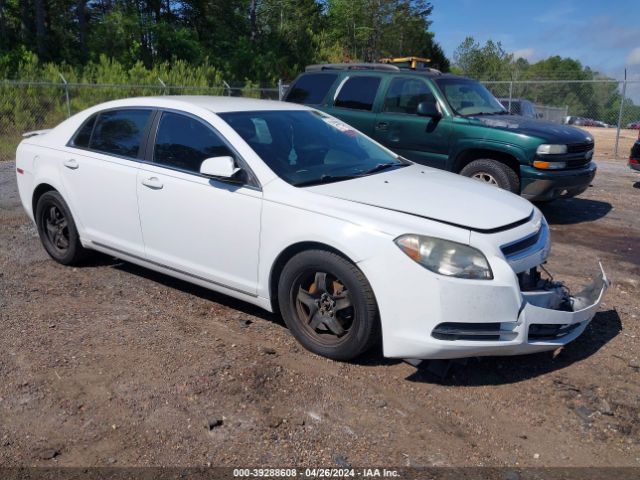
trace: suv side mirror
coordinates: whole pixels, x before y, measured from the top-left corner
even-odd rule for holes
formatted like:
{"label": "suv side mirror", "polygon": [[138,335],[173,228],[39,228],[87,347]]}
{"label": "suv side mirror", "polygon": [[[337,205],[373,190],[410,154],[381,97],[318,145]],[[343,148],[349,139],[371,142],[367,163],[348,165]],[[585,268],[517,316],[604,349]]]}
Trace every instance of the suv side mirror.
{"label": "suv side mirror", "polygon": [[443,116],[438,109],[436,102],[423,101],[418,104],[416,112],[418,116],[430,117],[435,119],[439,119]]}
{"label": "suv side mirror", "polygon": [[238,173],[241,169],[236,167],[234,159],[230,156],[217,156],[219,157],[206,158],[202,163],[200,167],[200,173],[205,176],[210,177],[226,179],[230,179]]}

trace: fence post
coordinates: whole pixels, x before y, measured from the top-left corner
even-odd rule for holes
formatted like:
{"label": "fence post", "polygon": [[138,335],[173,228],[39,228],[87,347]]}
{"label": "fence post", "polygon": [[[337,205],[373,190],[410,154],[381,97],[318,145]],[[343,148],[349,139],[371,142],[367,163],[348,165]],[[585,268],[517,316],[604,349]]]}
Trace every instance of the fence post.
{"label": "fence post", "polygon": [[282,101],[283,97],[283,83],[282,79],[278,79],[278,100],[281,101]]}
{"label": "fence post", "polygon": [[622,125],[622,120],[623,110],[626,93],[627,77],[626,70],[625,68],[623,86],[622,91],[622,95],[619,113],[617,129],[616,134],[616,138],[614,150],[614,159],[618,159],[618,151],[620,132]]}
{"label": "fence post", "polygon": [[71,115],[70,100],[68,87],[68,83],[63,75],[59,71],[59,75],[63,82],[64,86],[66,103],[68,116],[69,118]]}
{"label": "fence post", "polygon": [[223,79],[222,82],[224,84],[226,92],[227,92],[227,96],[231,96],[232,93],[230,85],[225,81]]}
{"label": "fence post", "polygon": [[513,80],[511,80],[509,84],[509,93],[508,108],[508,112],[511,113],[512,93],[513,95]]}
{"label": "fence post", "polygon": [[166,89],[167,89],[166,85],[162,80],[161,78],[157,77],[158,82],[162,85],[162,94],[165,95],[167,94]]}

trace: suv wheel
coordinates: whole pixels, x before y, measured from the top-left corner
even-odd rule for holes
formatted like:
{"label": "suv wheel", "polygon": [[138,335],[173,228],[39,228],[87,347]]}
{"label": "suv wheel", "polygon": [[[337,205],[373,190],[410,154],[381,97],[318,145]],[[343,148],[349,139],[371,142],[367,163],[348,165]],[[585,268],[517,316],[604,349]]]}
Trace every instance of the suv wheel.
{"label": "suv wheel", "polygon": [[495,160],[489,159],[479,159],[471,162],[460,171],[460,174],[509,191],[518,194],[519,192],[519,179],[517,173],[511,168],[505,164]]}
{"label": "suv wheel", "polygon": [[378,340],[380,335],[377,305],[371,287],[361,271],[354,265],[335,253],[321,250],[310,250],[295,255],[285,266],[280,277],[278,289],[279,306],[286,324],[295,338],[307,349],[319,355],[338,360],[350,360],[360,355],[373,346]]}
{"label": "suv wheel", "polygon": [[82,247],[76,226],[67,204],[57,191],[47,191],[39,198],[36,206],[35,217],[38,231],[42,244],[49,255],[56,261],[65,265],[75,264],[85,258],[87,250]]}

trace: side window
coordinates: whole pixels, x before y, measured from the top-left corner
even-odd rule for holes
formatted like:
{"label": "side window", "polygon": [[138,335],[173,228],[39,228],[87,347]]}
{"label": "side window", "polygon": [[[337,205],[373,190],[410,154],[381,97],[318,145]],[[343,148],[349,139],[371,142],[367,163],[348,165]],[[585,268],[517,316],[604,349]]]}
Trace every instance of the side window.
{"label": "side window", "polygon": [[361,76],[359,77],[352,77],[347,80],[342,87],[335,101],[335,106],[345,108],[361,110],[372,110],[373,105],[380,82],[380,78],[371,76]]}
{"label": "side window", "polygon": [[73,146],[81,148],[89,148],[89,143],[97,115],[93,115],[84,123],[76,133],[72,139],[70,143]]}
{"label": "side window", "polygon": [[158,126],[153,157],[155,163],[192,172],[199,172],[201,163],[208,158],[219,156],[234,156],[231,151],[214,130],[199,121],[188,116],[170,112],[163,113]]}
{"label": "side window", "polygon": [[337,78],[337,74],[328,74],[309,74],[301,76],[294,84],[287,95],[286,101],[290,102],[315,105],[321,103],[327,94],[329,90]]}
{"label": "side window", "polygon": [[425,101],[435,102],[435,98],[428,86],[424,81],[418,79],[406,78],[394,78],[391,82],[385,98],[383,110],[387,112],[410,114],[416,114],[418,104]]}
{"label": "side window", "polygon": [[137,158],[145,128],[151,114],[151,110],[139,109],[126,109],[101,112],[98,116],[89,147],[90,149],[105,153],[132,158]]}

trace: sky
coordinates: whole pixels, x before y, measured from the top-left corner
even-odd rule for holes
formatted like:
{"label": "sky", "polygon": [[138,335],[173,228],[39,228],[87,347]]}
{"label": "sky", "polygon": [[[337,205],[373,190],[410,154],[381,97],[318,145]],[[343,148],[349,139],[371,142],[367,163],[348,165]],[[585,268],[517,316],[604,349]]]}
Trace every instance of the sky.
{"label": "sky", "polygon": [[[453,59],[455,48],[469,35],[483,44],[487,40],[500,41],[505,49],[532,62],[555,55],[579,59],[584,65],[617,79],[623,79],[626,66],[628,80],[640,80],[640,0],[430,0],[433,6],[431,30],[449,58]],[[628,92],[635,103],[640,103],[640,83],[628,85]]]}

